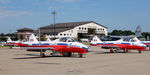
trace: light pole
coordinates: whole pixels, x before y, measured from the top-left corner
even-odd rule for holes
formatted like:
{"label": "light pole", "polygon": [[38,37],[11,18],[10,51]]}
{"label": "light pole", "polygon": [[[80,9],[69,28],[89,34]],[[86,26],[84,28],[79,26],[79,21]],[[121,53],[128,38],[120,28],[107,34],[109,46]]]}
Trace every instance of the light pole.
{"label": "light pole", "polygon": [[54,20],[53,27],[54,39],[56,38],[55,35],[56,35],[55,32],[55,15],[58,13],[55,11],[56,10],[52,11],[53,19]]}
{"label": "light pole", "polygon": [[41,38],[40,31],[40,26],[38,30],[39,30],[39,41],[41,41],[41,40],[40,36]]}
{"label": "light pole", "polygon": [[11,33],[11,29],[9,29],[9,35],[8,36],[12,38]]}

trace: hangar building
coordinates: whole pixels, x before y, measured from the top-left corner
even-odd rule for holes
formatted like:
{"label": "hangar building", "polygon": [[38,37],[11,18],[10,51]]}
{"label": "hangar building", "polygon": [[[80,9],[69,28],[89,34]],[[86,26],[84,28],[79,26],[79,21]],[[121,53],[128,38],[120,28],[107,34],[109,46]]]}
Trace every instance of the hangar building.
{"label": "hangar building", "polygon": [[[89,38],[95,35],[101,36],[106,35],[107,35],[107,30],[108,28],[104,26],[93,21],[84,21],[80,22],[74,22],[62,23],[58,23],[54,25],[53,24],[46,26],[41,27],[37,30],[32,31],[32,33],[33,33],[37,36],[39,36],[39,32],[40,32],[40,34],[42,37],[43,35],[45,39],[48,38],[52,39],[55,38],[66,37],[81,38]],[[23,30],[19,29],[18,32],[18,34],[20,30],[22,34],[23,31],[25,34],[24,28]]]}
{"label": "hangar building", "polygon": [[[81,38],[88,38],[89,36],[98,35],[98,36],[107,35],[107,30],[108,28],[104,26],[93,21],[87,21],[83,22],[76,22],[62,23],[58,23],[54,25],[53,24],[51,25],[46,26],[38,28],[40,29],[40,33],[46,37],[44,38],[55,38],[66,37]],[[33,31],[36,33],[38,33],[39,30],[35,30],[37,31]]]}

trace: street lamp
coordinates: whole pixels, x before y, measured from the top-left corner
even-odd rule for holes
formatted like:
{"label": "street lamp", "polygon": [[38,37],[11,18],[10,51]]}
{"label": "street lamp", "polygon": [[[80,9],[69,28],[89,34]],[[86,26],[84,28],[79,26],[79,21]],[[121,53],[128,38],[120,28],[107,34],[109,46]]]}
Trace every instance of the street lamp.
{"label": "street lamp", "polygon": [[53,28],[54,32],[53,30],[54,36],[54,40],[55,38],[55,34],[56,36],[55,31],[55,16],[57,13],[55,10],[53,11],[52,12],[54,23],[53,24]]}
{"label": "street lamp", "polygon": [[40,26],[38,30],[39,30],[39,41],[41,41],[41,37],[40,30]]}

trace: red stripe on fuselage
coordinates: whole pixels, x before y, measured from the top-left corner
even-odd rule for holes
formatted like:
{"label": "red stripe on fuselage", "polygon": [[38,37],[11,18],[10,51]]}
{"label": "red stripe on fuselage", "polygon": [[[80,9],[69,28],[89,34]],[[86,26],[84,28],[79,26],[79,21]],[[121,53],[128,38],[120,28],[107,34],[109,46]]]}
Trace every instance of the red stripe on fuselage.
{"label": "red stripe on fuselage", "polygon": [[40,48],[45,47],[49,47],[53,48],[53,50],[60,52],[77,52],[81,54],[86,53],[87,53],[87,50],[79,47],[76,47],[64,45],[40,45],[42,46],[36,45],[29,45],[23,44],[19,44],[20,47],[42,47]]}
{"label": "red stripe on fuselage", "polygon": [[118,46],[118,48],[122,49],[126,49],[131,50],[129,49],[136,50],[145,50],[146,48],[141,46],[135,45],[123,44],[107,44],[103,46]]}
{"label": "red stripe on fuselage", "polygon": [[145,45],[150,46],[150,43],[144,43]]}
{"label": "red stripe on fuselage", "polygon": [[90,44],[90,46],[103,46],[103,44]]}

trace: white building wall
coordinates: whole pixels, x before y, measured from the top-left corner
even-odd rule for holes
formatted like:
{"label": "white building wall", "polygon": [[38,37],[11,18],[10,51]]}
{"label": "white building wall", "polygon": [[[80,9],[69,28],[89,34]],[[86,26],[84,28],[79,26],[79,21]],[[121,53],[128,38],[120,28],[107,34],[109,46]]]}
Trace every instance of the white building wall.
{"label": "white building wall", "polygon": [[[75,27],[77,30],[77,32],[81,33],[79,32],[83,33],[87,33],[88,32],[88,28],[95,28],[96,29],[96,33],[104,34],[107,35],[107,28],[106,28],[95,23],[89,23],[87,24]],[[80,28],[80,29],[79,30],[79,28]]]}
{"label": "white building wall", "polygon": [[[57,38],[64,37],[72,37],[77,38],[78,37],[78,33],[88,33],[88,28],[96,28],[96,33],[103,34],[107,35],[107,28],[106,28],[95,23],[90,23],[82,25],[81,25],[69,30],[58,33],[55,37]],[[46,38],[54,38],[54,35],[46,35]]]}
{"label": "white building wall", "polygon": [[[57,38],[64,37],[73,37],[73,30],[71,30],[73,29],[62,32],[58,33],[55,37]],[[54,38],[54,35],[48,35],[47,33],[46,38]]]}

